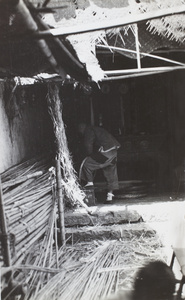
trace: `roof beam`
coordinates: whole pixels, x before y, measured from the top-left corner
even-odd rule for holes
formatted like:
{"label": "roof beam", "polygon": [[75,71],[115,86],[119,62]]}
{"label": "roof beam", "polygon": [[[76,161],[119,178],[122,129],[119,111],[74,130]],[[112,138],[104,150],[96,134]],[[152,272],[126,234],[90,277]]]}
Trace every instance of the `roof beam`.
{"label": "roof beam", "polygon": [[142,13],[139,15],[131,15],[123,16],[125,17],[120,19],[108,20],[94,23],[82,24],[77,24],[73,26],[60,27],[58,28],[52,29],[45,31],[41,31],[33,34],[33,36],[39,38],[43,38],[49,36],[59,36],[75,34],[80,33],[90,32],[92,31],[103,30],[130,25],[136,23],[145,22],[152,19],[156,19],[159,18],[176,14],[180,14],[185,13],[185,5],[179,5],[181,6],[163,9],[146,13]]}

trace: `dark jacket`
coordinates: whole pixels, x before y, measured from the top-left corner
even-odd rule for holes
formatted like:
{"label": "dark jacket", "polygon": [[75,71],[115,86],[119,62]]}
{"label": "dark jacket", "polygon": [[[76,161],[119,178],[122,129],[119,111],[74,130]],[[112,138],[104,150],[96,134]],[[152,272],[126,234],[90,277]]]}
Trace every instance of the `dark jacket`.
{"label": "dark jacket", "polygon": [[112,149],[116,149],[120,148],[120,145],[118,141],[106,130],[100,127],[92,126],[87,126],[84,133],[84,147],[85,145],[86,154],[89,155],[93,153],[93,152],[97,152],[99,151],[103,153]]}

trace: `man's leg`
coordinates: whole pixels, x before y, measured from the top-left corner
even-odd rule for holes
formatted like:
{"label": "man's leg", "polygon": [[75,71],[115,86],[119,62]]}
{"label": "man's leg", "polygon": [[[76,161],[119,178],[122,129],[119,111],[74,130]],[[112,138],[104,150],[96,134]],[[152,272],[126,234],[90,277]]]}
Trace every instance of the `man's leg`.
{"label": "man's leg", "polygon": [[91,185],[93,184],[94,176],[94,171],[98,170],[99,168],[100,170],[100,163],[97,162],[90,157],[87,157],[82,164],[79,177],[80,177],[80,180],[83,180],[87,182],[87,183],[91,183]]}
{"label": "man's leg", "polygon": [[114,160],[109,165],[104,168],[103,167],[103,172],[107,182],[108,193],[107,194],[107,201],[112,201],[113,196],[113,191],[119,189],[118,179],[117,170],[116,158],[114,158]]}

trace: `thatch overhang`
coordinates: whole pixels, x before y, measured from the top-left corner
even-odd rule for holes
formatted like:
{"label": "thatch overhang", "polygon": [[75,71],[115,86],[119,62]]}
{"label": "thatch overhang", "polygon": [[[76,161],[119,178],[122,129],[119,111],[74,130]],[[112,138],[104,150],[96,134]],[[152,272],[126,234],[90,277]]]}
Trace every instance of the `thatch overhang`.
{"label": "thatch overhang", "polygon": [[[147,0],[123,0],[113,1],[91,0],[92,1],[78,0],[74,1],[68,0],[60,2],[55,0],[45,1],[33,0],[35,1],[21,0],[0,0],[0,69],[1,77],[14,76],[33,76],[45,72],[52,74],[57,74],[64,80],[68,75],[78,81],[83,82],[92,80],[96,82],[107,79],[111,75],[103,70],[98,59],[98,54],[102,55],[105,50],[111,55],[118,53],[131,58],[137,59],[137,68],[141,69],[141,58],[158,49],[162,49],[168,52],[180,50],[184,51],[184,17],[185,6],[182,0],[171,1]],[[164,67],[169,67],[184,68],[185,59],[180,62],[166,59],[164,54],[160,59],[164,61]],[[145,74],[149,71],[141,70]],[[165,69],[162,71],[169,71],[169,69]],[[150,71],[155,72],[154,68]],[[135,74],[136,71],[130,71]],[[126,74],[130,74],[129,70]]]}

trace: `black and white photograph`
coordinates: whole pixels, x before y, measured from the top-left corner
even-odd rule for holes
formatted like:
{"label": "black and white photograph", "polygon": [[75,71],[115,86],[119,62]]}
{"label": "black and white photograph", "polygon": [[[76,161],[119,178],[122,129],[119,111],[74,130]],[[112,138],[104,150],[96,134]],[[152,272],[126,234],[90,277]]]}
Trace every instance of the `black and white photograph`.
{"label": "black and white photograph", "polygon": [[0,300],[185,300],[185,0],[0,0],[0,283],[1,289]]}

